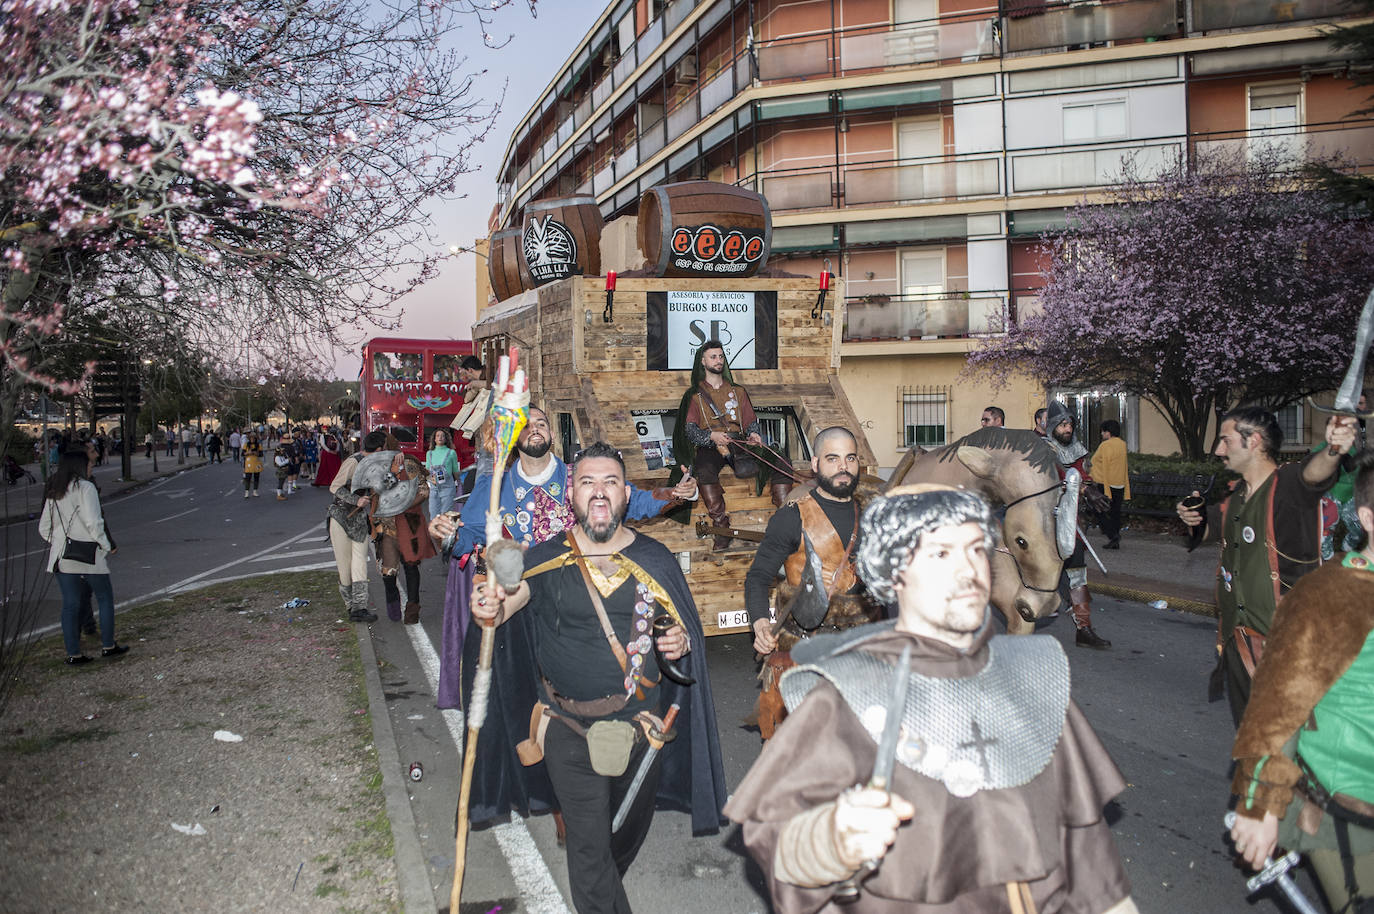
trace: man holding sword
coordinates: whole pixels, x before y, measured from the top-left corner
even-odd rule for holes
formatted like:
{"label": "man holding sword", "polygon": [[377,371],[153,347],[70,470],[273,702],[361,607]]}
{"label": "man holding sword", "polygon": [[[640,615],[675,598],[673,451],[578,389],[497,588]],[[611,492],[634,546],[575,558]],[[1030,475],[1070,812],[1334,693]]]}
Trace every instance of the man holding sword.
{"label": "man holding sword", "polygon": [[858,571],[874,598],[897,609],[898,619],[804,641],[792,651],[797,667],[782,676],[781,690],[790,712],[724,810],[743,827],[743,839],[767,877],[777,911],[924,912],[1135,912],[1129,886],[1101,809],[1125,787],[1122,777],[1069,695],[1068,661],[1057,641],[1045,636],[994,636],[988,603],[993,526],[988,506],[973,493],[926,484],[901,487],[871,503],[862,516]]}

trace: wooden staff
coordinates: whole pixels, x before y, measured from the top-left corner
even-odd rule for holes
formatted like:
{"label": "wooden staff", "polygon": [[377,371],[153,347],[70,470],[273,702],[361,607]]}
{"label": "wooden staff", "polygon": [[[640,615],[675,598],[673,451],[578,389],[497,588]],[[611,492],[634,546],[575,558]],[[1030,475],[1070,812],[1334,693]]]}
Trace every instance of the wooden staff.
{"label": "wooden staff", "polygon": [[[486,536],[489,549],[502,541],[502,526],[500,518],[500,494],[505,465],[526,421],[529,395],[523,371],[518,369],[518,351],[512,346],[508,355],[500,358],[494,396],[490,409],[495,445],[495,464],[486,521]],[[495,620],[481,621],[483,628],[478,668],[475,673],[473,690],[467,711],[467,728],[457,821],[455,853],[455,871],[450,900],[450,914],[458,914],[465,869],[471,783],[475,767],[477,738],[485,719],[490,691],[494,645]],[[486,583],[489,598],[494,599],[495,577],[489,571]]]}

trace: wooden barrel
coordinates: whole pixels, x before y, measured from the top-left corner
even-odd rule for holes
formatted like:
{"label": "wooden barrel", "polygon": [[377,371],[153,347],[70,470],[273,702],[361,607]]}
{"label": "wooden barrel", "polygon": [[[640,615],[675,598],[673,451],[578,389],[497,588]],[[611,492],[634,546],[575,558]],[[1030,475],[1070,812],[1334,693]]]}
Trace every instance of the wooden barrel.
{"label": "wooden barrel", "polygon": [[594,198],[589,195],[533,202],[527,205],[523,226],[522,251],[531,288],[577,275],[599,275],[601,271],[600,238],[604,220]]}
{"label": "wooden barrel", "polygon": [[521,249],[522,229],[515,228],[496,232],[490,236],[487,263],[491,288],[497,300],[502,301],[532,286]]}
{"label": "wooden barrel", "polygon": [[758,193],[731,185],[707,181],[692,181],[653,187],[641,196],[638,214],[638,238],[641,251],[654,275],[666,277],[745,277],[754,275],[766,265],[771,247],[771,216],[766,199]]}

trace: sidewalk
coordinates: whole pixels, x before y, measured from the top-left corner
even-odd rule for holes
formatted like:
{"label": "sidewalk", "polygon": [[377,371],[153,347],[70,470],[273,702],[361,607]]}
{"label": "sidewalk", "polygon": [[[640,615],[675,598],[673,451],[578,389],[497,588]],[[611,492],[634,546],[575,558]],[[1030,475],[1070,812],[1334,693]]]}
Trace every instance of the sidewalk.
{"label": "sidewalk", "polygon": [[[158,469],[154,471],[154,459],[144,457],[142,447],[132,456],[131,469],[134,479],[121,479],[122,466],[119,454],[106,458],[104,464],[95,468],[94,478],[103,500],[145,484],[156,479],[175,475],[182,471],[205,465],[208,459],[190,454],[184,464],[178,464],[178,457],[166,457],[164,451],[157,456]],[[16,485],[4,486],[0,491],[0,525],[22,522],[38,518],[42,508],[44,483],[37,464],[31,463],[24,466],[38,482],[22,481]]]}
{"label": "sidewalk", "polygon": [[1136,532],[1128,529],[1122,533],[1120,550],[1105,550],[1102,546],[1103,537],[1095,531],[1089,531],[1089,541],[1109,570],[1106,574],[1089,558],[1089,590],[1093,593],[1146,603],[1163,599],[1173,609],[1209,616],[1215,616],[1214,587],[1219,548],[1216,542],[1205,542],[1191,553],[1187,552],[1184,537],[1156,533]]}

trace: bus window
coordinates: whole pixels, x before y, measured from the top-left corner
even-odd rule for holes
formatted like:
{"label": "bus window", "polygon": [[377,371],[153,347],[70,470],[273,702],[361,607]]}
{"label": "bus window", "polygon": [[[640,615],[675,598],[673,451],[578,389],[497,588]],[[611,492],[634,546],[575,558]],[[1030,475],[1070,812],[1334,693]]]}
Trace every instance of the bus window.
{"label": "bus window", "polygon": [[376,352],[373,356],[373,375],[375,380],[389,380],[422,381],[423,361],[421,354],[417,352]]}
{"label": "bus window", "polygon": [[433,358],[434,381],[444,383],[458,383],[460,379],[458,372],[462,360],[466,356],[459,354],[435,354]]}

